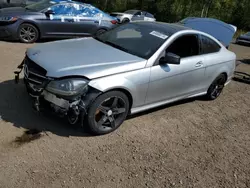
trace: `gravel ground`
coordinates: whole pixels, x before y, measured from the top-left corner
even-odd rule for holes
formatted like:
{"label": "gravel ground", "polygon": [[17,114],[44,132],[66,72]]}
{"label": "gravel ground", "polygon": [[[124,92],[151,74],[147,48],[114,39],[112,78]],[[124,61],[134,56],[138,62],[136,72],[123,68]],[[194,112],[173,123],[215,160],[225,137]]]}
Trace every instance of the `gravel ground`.
{"label": "gravel ground", "polygon": [[[250,85],[248,84],[234,81],[227,86],[221,96],[216,100],[212,102],[195,99],[177,103],[149,111],[130,118],[115,132],[105,136],[93,137],[80,132],[59,119],[34,113],[31,106],[23,84],[15,85],[13,79],[13,72],[24,56],[24,52],[29,45],[16,43],[0,42],[0,128],[0,188],[47,187],[85,187],[90,188],[95,187],[100,188],[117,187],[121,188],[136,187],[228,187],[250,188]],[[231,45],[231,49],[243,63],[239,65],[238,70],[250,73],[250,47]],[[36,129],[43,132],[32,136],[24,131],[28,129]]]}

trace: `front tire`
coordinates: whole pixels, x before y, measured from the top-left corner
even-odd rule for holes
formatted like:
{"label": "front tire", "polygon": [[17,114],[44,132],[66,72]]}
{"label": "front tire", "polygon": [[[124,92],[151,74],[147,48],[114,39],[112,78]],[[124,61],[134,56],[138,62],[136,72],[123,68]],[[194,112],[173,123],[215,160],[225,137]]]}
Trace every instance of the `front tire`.
{"label": "front tire", "polygon": [[218,76],[213,82],[210,86],[207,93],[206,98],[209,100],[214,100],[218,98],[222,92],[224,88],[224,86],[226,82],[226,76],[223,74],[222,74]]}
{"label": "front tire", "polygon": [[118,91],[111,91],[106,93],[105,93],[96,98],[96,99],[91,105],[88,111],[88,113],[87,117],[86,117],[89,129],[92,134],[99,135],[107,134],[114,131],[115,130],[123,123],[127,116],[130,108],[128,97],[122,92]]}
{"label": "front tire", "polygon": [[23,43],[33,43],[37,41],[39,37],[39,33],[37,28],[33,25],[32,24],[24,23],[25,24],[21,24],[18,30],[18,34],[19,40]]}

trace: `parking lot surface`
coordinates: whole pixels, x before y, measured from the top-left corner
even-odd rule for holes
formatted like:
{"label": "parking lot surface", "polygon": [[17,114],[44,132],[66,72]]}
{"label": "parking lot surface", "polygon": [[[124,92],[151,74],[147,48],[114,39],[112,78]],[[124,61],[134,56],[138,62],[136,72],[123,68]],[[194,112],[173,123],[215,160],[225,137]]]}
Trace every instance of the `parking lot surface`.
{"label": "parking lot surface", "polygon": [[[49,187],[85,187],[89,188],[96,187],[100,188],[113,187],[125,188],[132,187],[225,187],[250,187],[250,85],[242,82],[232,81],[225,89],[222,95],[215,101],[206,101],[199,98],[180,102],[145,112],[129,118],[116,132],[103,136],[93,137],[70,126],[60,119],[35,113],[32,109],[30,99],[26,92],[23,84],[15,85],[13,78],[13,72],[23,59],[26,48],[33,46],[19,43],[0,42],[0,172],[0,188]],[[232,44],[230,49],[236,53],[238,58],[242,63],[238,66],[237,70],[250,74],[250,47],[236,45]],[[28,134],[24,133],[26,129],[38,130],[42,133]]]}

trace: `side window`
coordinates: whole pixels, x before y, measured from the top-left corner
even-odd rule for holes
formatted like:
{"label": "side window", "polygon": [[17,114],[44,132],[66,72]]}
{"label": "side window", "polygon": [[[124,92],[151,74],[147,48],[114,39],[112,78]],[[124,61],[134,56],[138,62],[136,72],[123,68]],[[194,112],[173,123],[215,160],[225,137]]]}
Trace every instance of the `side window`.
{"label": "side window", "polygon": [[155,17],[151,14],[147,12],[146,15],[146,17],[153,18]]}
{"label": "side window", "polygon": [[53,7],[49,8],[55,12],[55,15],[64,15],[71,16],[75,15],[76,10],[74,6],[72,5],[74,4],[57,4],[59,5],[51,6]]}
{"label": "side window", "polygon": [[137,16],[141,16],[143,14],[141,12],[137,12],[133,15]]}
{"label": "side window", "polygon": [[196,35],[185,35],[176,39],[166,50],[167,54],[169,52],[177,55],[181,57],[182,58],[194,56],[199,55],[199,47],[198,36]]}
{"label": "side window", "polygon": [[102,17],[103,15],[103,13],[98,9],[92,6],[88,5],[84,6],[86,5],[79,5],[79,9],[78,7],[77,10],[76,15],[83,17]]}
{"label": "side window", "polygon": [[214,53],[220,51],[221,48],[216,42],[209,38],[203,35],[200,36],[201,40],[202,47],[201,54],[205,54]]}

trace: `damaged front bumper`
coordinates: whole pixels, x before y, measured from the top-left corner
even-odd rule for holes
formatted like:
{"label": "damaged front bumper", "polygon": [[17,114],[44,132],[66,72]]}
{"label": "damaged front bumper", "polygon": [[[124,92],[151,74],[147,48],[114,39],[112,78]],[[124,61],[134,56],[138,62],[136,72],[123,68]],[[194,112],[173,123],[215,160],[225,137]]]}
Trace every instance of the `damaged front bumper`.
{"label": "damaged front bumper", "polygon": [[66,117],[70,124],[76,124],[80,118],[83,123],[83,119],[87,113],[89,106],[92,102],[101,92],[93,88],[89,88],[88,93],[82,94],[75,96],[69,97],[65,97],[59,96],[49,92],[45,89],[47,85],[52,79],[48,78],[43,74],[39,74],[39,71],[35,71],[29,68],[25,61],[17,67],[19,70],[14,72],[15,74],[15,80],[17,84],[19,81],[19,76],[23,69],[24,71],[24,81],[28,94],[32,97],[33,101],[33,108],[37,111],[41,112],[46,111],[50,111],[54,112],[61,117]]}

